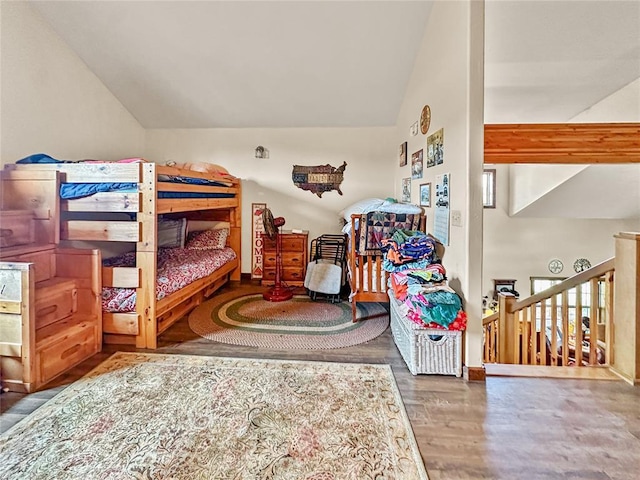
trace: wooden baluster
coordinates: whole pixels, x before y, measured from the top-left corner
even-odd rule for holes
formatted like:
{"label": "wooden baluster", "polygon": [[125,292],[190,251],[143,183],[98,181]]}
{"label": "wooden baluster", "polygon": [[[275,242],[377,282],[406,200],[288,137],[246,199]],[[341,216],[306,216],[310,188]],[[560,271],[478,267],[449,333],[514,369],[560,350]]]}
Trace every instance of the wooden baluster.
{"label": "wooden baluster", "polygon": [[514,296],[507,296],[500,294],[498,295],[499,305],[499,315],[497,331],[499,336],[497,363],[515,364],[519,363],[519,353],[518,349],[519,341],[519,329],[518,320],[513,312],[513,305],[516,301]]}
{"label": "wooden baluster", "polygon": [[517,318],[521,321],[519,322],[520,328],[520,363],[525,365],[530,363],[529,359],[530,339],[530,321],[528,313],[528,308],[520,311],[516,312]]}
{"label": "wooden baluster", "polygon": [[590,289],[591,293],[590,300],[590,325],[589,329],[590,333],[589,340],[590,347],[589,352],[589,364],[594,365],[598,364],[597,356],[598,338],[598,325],[600,317],[599,302],[599,278],[594,278],[590,280]]}
{"label": "wooden baluster", "polygon": [[535,335],[539,339],[540,347],[540,365],[547,365],[546,358],[547,358],[546,335],[546,300],[541,301],[540,318],[540,331],[539,338],[537,334]]}
{"label": "wooden baluster", "polygon": [[557,295],[553,295],[551,299],[551,336],[550,340],[551,350],[550,358],[552,366],[558,366],[558,356],[557,333]]}
{"label": "wooden baluster", "polygon": [[496,319],[493,323],[493,341],[494,346],[493,348],[494,362],[498,363],[498,357],[499,335],[499,329],[498,320]]}
{"label": "wooden baluster", "polygon": [[483,355],[483,361],[486,363],[493,363],[491,354],[492,350],[492,342],[493,324],[489,323],[483,327],[483,340],[484,344]]}
{"label": "wooden baluster", "polygon": [[498,328],[498,324],[497,320],[490,323],[490,329],[491,327],[490,334],[490,357],[492,362],[497,362],[497,350],[498,334],[497,330]]}
{"label": "wooden baluster", "polygon": [[568,366],[569,342],[569,328],[568,297],[568,290],[562,291],[562,366]]}
{"label": "wooden baluster", "polygon": [[582,366],[582,344],[583,340],[582,321],[582,285],[577,285],[575,289],[576,298],[575,317],[575,358],[576,366]]}
{"label": "wooden baluster", "polygon": [[607,272],[605,276],[605,354],[605,364],[610,365],[614,362],[614,347],[613,343],[614,333],[613,302],[614,302],[613,293],[614,272]]}
{"label": "wooden baluster", "polygon": [[528,361],[522,363],[537,364],[537,360],[536,356],[537,350],[537,343],[536,332],[535,334],[537,320],[536,311],[536,305],[533,305],[523,310],[523,316],[527,329],[527,335],[526,346],[527,356],[523,357]]}

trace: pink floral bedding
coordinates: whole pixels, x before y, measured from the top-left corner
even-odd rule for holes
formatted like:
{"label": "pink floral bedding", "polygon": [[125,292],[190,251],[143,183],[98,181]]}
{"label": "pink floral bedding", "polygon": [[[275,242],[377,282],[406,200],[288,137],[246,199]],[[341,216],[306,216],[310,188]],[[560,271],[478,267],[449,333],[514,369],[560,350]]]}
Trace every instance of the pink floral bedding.
{"label": "pink floral bedding", "polygon": [[[158,253],[156,297],[159,300],[177,291],[196,280],[207,276],[227,263],[236,258],[236,253],[229,247],[221,249],[198,250],[181,248],[161,248]],[[135,311],[136,295],[136,289],[104,287],[102,291],[102,306],[104,312],[121,313]],[[114,266],[131,267],[135,266],[135,252],[130,252],[120,256],[108,259],[103,262],[105,266]]]}

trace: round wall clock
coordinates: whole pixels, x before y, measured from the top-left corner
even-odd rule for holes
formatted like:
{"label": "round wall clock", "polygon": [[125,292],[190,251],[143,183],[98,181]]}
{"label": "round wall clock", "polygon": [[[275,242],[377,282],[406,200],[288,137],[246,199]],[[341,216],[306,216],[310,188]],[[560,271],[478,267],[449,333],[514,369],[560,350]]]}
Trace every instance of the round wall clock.
{"label": "round wall clock", "polygon": [[426,134],[428,132],[430,124],[431,116],[430,106],[429,105],[425,105],[422,110],[420,118],[420,129],[422,134]]}
{"label": "round wall clock", "polygon": [[556,274],[561,273],[564,267],[563,263],[558,259],[554,259],[549,262],[548,267],[549,271],[552,273]]}
{"label": "round wall clock", "polygon": [[591,263],[587,259],[583,258],[579,258],[574,262],[573,266],[575,273],[579,273],[590,268],[591,267]]}

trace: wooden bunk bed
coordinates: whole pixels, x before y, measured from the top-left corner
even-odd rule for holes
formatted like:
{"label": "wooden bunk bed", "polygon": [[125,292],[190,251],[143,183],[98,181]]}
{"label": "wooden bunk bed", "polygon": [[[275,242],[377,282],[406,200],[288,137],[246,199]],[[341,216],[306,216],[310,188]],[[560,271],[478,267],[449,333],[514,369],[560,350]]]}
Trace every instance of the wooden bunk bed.
{"label": "wooden bunk bed", "polygon": [[425,214],[398,214],[386,212],[375,211],[351,215],[351,229],[349,235],[350,239],[348,253],[349,280],[351,289],[350,300],[351,300],[353,321],[357,322],[357,303],[376,302],[389,302],[387,291],[388,274],[383,267],[384,256],[380,248],[379,240],[397,228],[425,231],[426,219]]}
{"label": "wooden bunk bed", "polygon": [[[229,280],[239,281],[241,261],[241,180],[230,176],[192,171],[142,161],[137,163],[64,163],[7,165],[2,173],[3,193],[3,208],[29,208],[35,211],[39,233],[55,242],[68,240],[72,243],[129,242],[135,250],[135,267],[102,267],[102,287],[135,289],[135,311],[124,313],[103,312],[103,339],[105,343],[134,344],[139,348],[156,349],[159,335]],[[227,245],[235,252],[235,257],[208,275],[159,300],[156,295],[158,241],[157,228],[159,214],[165,217],[184,217],[190,219],[229,222]],[[83,184],[123,183],[133,185],[133,191],[103,191],[79,198],[65,200],[59,198],[52,172],[58,177],[62,185]],[[192,179],[205,184],[181,183]]]}

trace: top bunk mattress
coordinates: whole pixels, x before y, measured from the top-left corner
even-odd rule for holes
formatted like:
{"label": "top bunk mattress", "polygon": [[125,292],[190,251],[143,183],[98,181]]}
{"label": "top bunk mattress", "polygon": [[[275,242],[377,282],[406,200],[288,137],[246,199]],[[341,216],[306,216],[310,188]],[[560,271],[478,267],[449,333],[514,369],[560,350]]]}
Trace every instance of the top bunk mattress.
{"label": "top bunk mattress", "polygon": [[[157,173],[157,198],[235,198],[235,192],[232,188],[237,182],[236,177],[224,172],[208,173],[202,171],[158,165],[140,158],[132,158],[115,161],[98,161],[94,160],[78,161],[57,160],[45,154],[38,154],[16,161],[16,167],[30,167],[40,169],[50,169],[62,171],[67,176],[60,186],[60,197],[65,200],[70,200],[88,197],[98,193],[111,192],[133,193],[139,191],[140,173],[139,166],[133,164],[155,165]],[[190,185],[199,188],[170,188],[174,184]],[[218,187],[217,191],[209,191],[200,187]]]}
{"label": "top bunk mattress", "polygon": [[[60,198],[67,200],[82,198],[103,192],[113,192],[134,193],[138,191],[138,183],[108,182],[105,183],[64,183],[60,185]],[[166,192],[159,189],[158,194],[158,198],[232,198],[236,195],[232,193],[208,192]],[[186,182],[181,180],[179,181],[169,181],[160,183],[187,183],[197,185],[202,185],[224,187],[228,186],[220,182],[211,181],[199,182]],[[194,178],[190,180],[204,180]]]}

